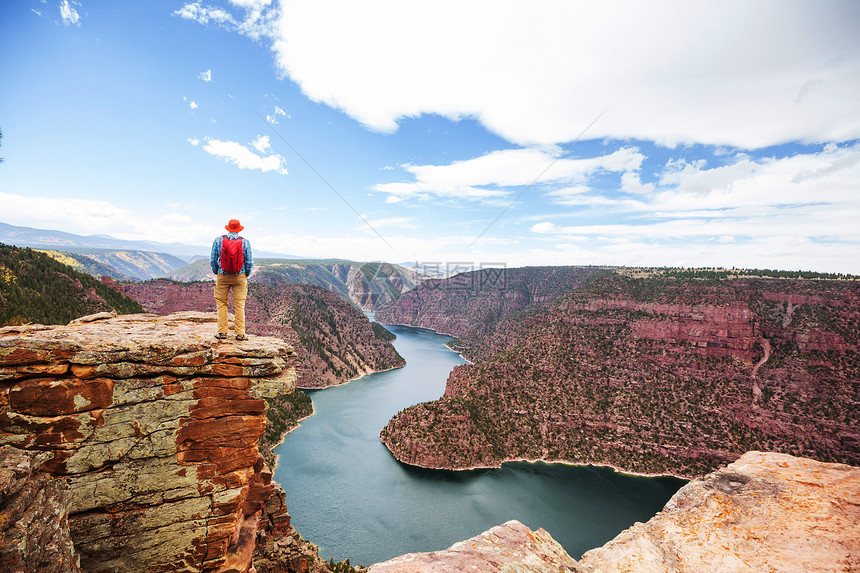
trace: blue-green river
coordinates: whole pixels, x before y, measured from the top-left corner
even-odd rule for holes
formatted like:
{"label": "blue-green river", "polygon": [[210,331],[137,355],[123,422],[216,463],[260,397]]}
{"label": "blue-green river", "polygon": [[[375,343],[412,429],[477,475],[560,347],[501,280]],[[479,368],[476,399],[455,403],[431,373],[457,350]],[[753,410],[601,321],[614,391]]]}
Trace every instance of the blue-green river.
{"label": "blue-green river", "polygon": [[393,344],[408,363],[404,368],[373,374],[342,386],[310,392],[316,413],[288,436],[275,452],[280,456],[274,479],[284,487],[292,522],[303,537],[319,545],[321,557],[368,565],[410,552],[440,550],[514,518],[533,529],[544,528],[577,560],[587,549],[601,545],[635,522],[653,517],[684,482],[673,478],[643,478],[620,474],[608,468],[519,463],[505,464],[502,469],[459,472],[417,469],[397,462],[380,442],[378,434],[392,416],[407,406],[441,397],[450,370],[465,361],[443,345],[451,338],[423,329],[398,326],[387,327],[399,338]]}

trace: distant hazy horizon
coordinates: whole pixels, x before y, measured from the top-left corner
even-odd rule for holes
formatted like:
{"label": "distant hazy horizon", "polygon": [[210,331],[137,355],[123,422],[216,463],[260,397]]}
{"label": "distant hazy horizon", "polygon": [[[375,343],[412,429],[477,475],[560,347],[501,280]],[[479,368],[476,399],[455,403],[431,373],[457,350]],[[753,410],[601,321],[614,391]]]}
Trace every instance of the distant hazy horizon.
{"label": "distant hazy horizon", "polygon": [[33,0],[0,3],[0,50],[7,54],[0,97],[0,220],[13,225],[128,239],[207,246],[231,218],[240,218],[255,249],[304,257],[473,265],[590,265],[766,268],[860,274],[860,18],[860,3],[838,1],[724,1],[490,2],[389,3],[380,1],[182,0],[100,3],[89,0]]}

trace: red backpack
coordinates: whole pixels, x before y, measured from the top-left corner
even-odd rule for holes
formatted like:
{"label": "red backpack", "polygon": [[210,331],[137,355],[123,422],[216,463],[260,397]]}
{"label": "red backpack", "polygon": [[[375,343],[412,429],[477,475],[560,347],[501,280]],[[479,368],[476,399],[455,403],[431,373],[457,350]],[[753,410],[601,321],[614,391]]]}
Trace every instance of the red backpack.
{"label": "red backpack", "polygon": [[236,239],[231,239],[226,235],[222,235],[222,246],[220,262],[222,270],[228,274],[239,274],[242,270],[244,265],[243,246],[243,240],[241,236]]}

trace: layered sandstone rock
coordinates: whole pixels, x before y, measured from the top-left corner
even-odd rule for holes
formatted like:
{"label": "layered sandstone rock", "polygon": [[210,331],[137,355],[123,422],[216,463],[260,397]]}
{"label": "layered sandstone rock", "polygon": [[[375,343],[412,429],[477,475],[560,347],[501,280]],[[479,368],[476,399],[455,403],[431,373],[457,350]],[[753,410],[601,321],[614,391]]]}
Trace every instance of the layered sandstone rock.
{"label": "layered sandstone rock", "polygon": [[841,464],[823,463],[776,453],[749,452],[729,466],[690,483],[677,492],[660,513],[646,523],[636,524],[602,547],[587,552],[578,565],[584,573],[649,572],[686,573],[744,571],[850,572],[860,570],[860,468]]}
{"label": "layered sandstone rock", "polygon": [[860,570],[860,467],[826,463],[774,453],[748,452],[734,463],[683,487],[670,499],[663,511],[646,523],[638,523],[603,546],[587,552],[577,564],[543,529],[534,532],[514,520],[442,551],[405,555],[370,567],[370,573],[452,573],[464,571],[498,572],[663,573],[790,572],[850,572]]}
{"label": "layered sandstone rock", "polygon": [[258,534],[279,538],[290,531],[289,514],[256,445],[266,425],[266,398],[294,391],[293,349],[280,339],[251,336],[247,342],[216,342],[214,315],[190,312],[161,317],[153,315],[92,315],[64,327],[29,326],[0,328],[0,443],[42,453],[46,458],[40,470],[67,483],[70,493],[69,526],[84,571],[250,571]]}

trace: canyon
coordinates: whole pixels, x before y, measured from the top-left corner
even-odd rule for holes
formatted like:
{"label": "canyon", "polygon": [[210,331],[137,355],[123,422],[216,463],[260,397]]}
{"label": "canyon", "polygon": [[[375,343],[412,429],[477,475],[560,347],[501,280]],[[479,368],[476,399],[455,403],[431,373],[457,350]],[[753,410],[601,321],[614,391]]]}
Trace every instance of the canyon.
{"label": "canyon", "polygon": [[[297,356],[289,344],[278,338],[251,335],[247,341],[217,341],[212,337],[213,313],[182,312],[165,315],[101,313],[78,319],[66,326],[23,325],[0,328],[0,563],[9,570],[90,572],[209,571],[248,573],[348,572],[365,570],[345,563],[327,565],[292,526],[282,492],[260,452],[269,397],[295,392]],[[684,486],[655,518],[628,530],[576,562],[545,532],[509,522],[439,553],[405,555],[369,568],[380,573],[460,571],[466,565],[480,571],[674,571],[759,570],[856,571],[860,534],[860,469],[777,453],[748,452],[733,463]]]}
{"label": "canyon", "polygon": [[495,278],[484,271],[446,281],[426,282],[376,313],[381,322],[431,328],[460,338],[448,344],[473,363],[453,369],[442,399],[413,406],[395,415],[379,436],[401,462],[431,468],[497,467],[507,460],[538,460],[614,466],[627,472],[699,477],[733,461],[748,450],[776,451],[854,465],[860,464],[860,356],[860,285],[857,281],[748,278],[706,280],[655,276],[633,277],[622,272],[592,268],[556,267],[512,269]]}

